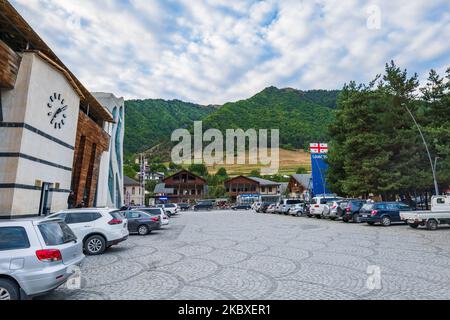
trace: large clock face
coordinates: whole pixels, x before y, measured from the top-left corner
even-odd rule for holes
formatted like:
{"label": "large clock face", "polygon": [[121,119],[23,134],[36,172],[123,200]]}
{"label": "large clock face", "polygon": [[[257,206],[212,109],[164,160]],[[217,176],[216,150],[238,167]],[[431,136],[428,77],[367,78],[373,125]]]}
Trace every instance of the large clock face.
{"label": "large clock face", "polygon": [[65,104],[65,101],[59,93],[55,93],[49,97],[49,101],[47,104],[48,112],[47,114],[50,120],[50,125],[55,129],[60,130],[65,125],[67,117],[66,112],[69,106]]}

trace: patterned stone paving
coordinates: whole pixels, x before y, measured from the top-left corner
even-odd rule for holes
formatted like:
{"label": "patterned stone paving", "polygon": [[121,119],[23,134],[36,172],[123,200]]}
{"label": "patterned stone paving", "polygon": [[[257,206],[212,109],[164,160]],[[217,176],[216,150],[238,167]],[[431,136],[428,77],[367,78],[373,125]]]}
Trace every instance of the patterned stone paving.
{"label": "patterned stone paving", "polygon": [[[126,242],[112,248],[102,256],[87,257],[82,269],[81,288],[74,290],[62,287],[42,299],[177,299],[186,300],[209,299],[450,299],[450,228],[442,228],[437,231],[415,230],[403,225],[392,226],[388,228],[304,218],[246,212],[217,211],[213,212],[184,213],[172,219],[168,227],[144,237],[133,236]],[[371,290],[367,285],[369,266],[378,266],[381,271],[381,287]]]}

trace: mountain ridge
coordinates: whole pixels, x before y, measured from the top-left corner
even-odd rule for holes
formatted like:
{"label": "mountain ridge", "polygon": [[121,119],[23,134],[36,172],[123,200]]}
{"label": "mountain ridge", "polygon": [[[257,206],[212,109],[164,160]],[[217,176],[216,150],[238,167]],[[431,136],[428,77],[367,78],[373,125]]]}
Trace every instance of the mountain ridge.
{"label": "mountain ridge", "polygon": [[280,143],[287,148],[304,148],[312,140],[321,140],[327,138],[326,127],[334,118],[332,110],[336,107],[339,90],[299,90],[292,88],[278,88],[274,86],[269,86],[251,97],[233,102],[228,102],[222,105],[202,105],[175,99],[171,100],[157,99],[135,99],[126,101],[126,126],[124,147],[127,154],[142,152],[169,141],[172,131],[179,128],[191,128],[194,121],[203,121],[205,130],[211,128],[216,128],[222,131],[229,128],[254,129],[280,129]]}

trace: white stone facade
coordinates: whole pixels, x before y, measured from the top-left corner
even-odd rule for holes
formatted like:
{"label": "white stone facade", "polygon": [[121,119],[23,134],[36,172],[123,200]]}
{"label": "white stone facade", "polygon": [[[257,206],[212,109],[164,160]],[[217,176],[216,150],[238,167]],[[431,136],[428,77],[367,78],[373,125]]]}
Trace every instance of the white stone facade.
{"label": "white stone facade", "polygon": [[40,208],[43,183],[48,183],[50,188],[50,203],[51,212],[67,208],[67,200],[71,185],[73,160],[80,103],[80,98],[74,88],[61,71],[42,58],[36,53],[29,52],[23,53],[17,80],[14,89],[10,90],[1,89],[1,100],[3,120],[0,124],[0,216],[38,215]]}

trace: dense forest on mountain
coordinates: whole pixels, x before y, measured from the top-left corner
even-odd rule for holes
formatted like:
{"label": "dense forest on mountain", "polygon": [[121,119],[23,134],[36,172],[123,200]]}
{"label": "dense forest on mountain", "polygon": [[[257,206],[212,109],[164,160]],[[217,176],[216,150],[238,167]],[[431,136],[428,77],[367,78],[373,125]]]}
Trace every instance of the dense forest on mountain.
{"label": "dense forest on mountain", "polygon": [[336,108],[336,102],[339,92],[322,90],[302,91],[291,89],[278,89],[274,87],[269,87],[249,99],[227,103],[222,106],[203,106],[176,100],[172,101],[158,100],[136,100],[126,101],[126,112],[125,153],[130,154],[147,150],[161,143],[161,151],[167,153],[172,130],[180,128],[186,128],[191,129],[195,120],[203,120],[204,129],[215,128],[223,132],[227,129],[280,129],[280,144],[285,148],[303,148],[313,141],[324,141],[328,139],[327,127],[334,119],[332,109]]}
{"label": "dense forest on mountain", "polygon": [[158,99],[149,99],[145,100],[129,100],[125,102],[126,110],[126,120],[124,144],[124,151],[126,155],[144,151],[162,142],[169,140],[172,133],[175,129],[189,127],[193,121],[200,120],[217,109],[212,106],[206,106],[174,100],[169,101]]}
{"label": "dense forest on mountain", "polygon": [[293,89],[278,89],[274,87],[270,87],[248,99],[226,104],[203,120],[204,129],[217,128],[223,132],[227,129],[241,129],[246,130],[252,128],[257,129],[280,129],[280,145],[286,149],[295,148],[299,149],[306,148],[311,142],[320,141],[327,141],[328,137],[327,127],[334,119],[332,111],[336,106],[338,91],[327,91],[323,90],[301,91]]}

